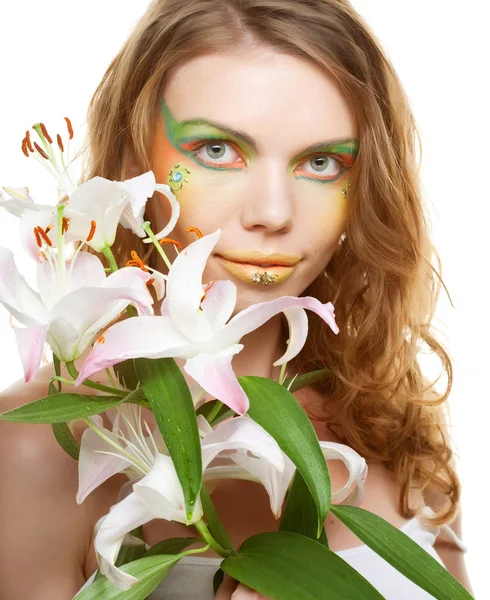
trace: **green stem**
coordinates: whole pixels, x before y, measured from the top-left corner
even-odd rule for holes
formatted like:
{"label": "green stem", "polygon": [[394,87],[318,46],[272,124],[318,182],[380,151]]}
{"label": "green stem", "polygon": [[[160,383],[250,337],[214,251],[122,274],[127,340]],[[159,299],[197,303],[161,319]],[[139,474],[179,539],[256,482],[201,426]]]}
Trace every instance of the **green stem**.
{"label": "green stem", "polygon": [[[81,384],[87,387],[119,396],[123,397],[127,395],[127,392],[122,390],[94,382],[88,379]],[[66,367],[70,375],[75,379],[78,377],[78,372],[73,362],[65,363]]]}
{"label": "green stem", "polygon": [[205,542],[218,554],[226,558],[226,557],[231,556],[237,553],[233,550],[225,549],[220,546],[216,541],[210,532],[203,520],[201,520],[193,524],[198,531]]}
{"label": "green stem", "polygon": [[114,256],[110,247],[108,246],[107,246],[103,248],[103,253],[109,264],[112,271],[113,272],[117,271],[118,267]]}
{"label": "green stem", "polygon": [[57,236],[58,250],[57,254],[58,262],[58,269],[61,277],[64,277],[65,270],[63,244],[63,213],[65,208],[65,204],[57,204],[57,221],[58,227]]}
{"label": "green stem", "polygon": [[213,421],[218,414],[223,405],[223,402],[217,400],[215,405],[214,405],[207,418],[208,423],[211,425],[213,424]]}
{"label": "green stem", "polygon": [[171,268],[171,263],[164,251],[161,245],[152,231],[150,222],[146,221],[141,226],[151,239],[157,250],[162,258],[169,269]]}

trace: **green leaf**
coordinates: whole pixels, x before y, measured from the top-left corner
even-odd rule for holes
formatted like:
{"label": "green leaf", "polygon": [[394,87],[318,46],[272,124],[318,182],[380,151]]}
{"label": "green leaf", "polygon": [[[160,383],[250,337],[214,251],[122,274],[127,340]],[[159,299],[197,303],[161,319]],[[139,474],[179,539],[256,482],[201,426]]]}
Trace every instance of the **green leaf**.
{"label": "green leaf", "polygon": [[287,378],[283,383],[283,387],[287,388],[292,393],[298,390],[311,385],[317,382],[333,376],[333,372],[329,369],[321,369],[304,374],[296,376],[297,377]]}
{"label": "green leaf", "polygon": [[68,425],[65,421],[60,423],[53,423],[52,428],[54,435],[56,439],[60,445],[65,451],[68,454],[73,458],[78,461],[79,457],[80,448],[78,443]]}
{"label": "green leaf", "polygon": [[281,448],[293,462],[302,476],[314,500],[318,514],[317,529],[317,538],[321,535],[323,524],[331,505],[331,483],[327,464],[314,429],[305,412],[291,393],[276,382],[266,378],[252,376],[240,377],[239,381],[250,401],[249,416],[264,428],[268,433],[274,437]]}
{"label": "green leaf", "polygon": [[[131,562],[143,557],[145,555],[146,551],[144,543],[138,546],[136,545],[122,545],[120,549],[116,560],[115,565],[119,567],[123,565]],[[144,541],[143,534],[143,529],[141,525],[131,531],[129,534]]]}
{"label": "green leaf", "polygon": [[224,572],[220,569],[222,568],[218,568],[213,578],[213,586],[214,594],[216,595],[218,590],[224,579]]}
{"label": "green leaf", "polygon": [[249,587],[268,597],[278,600],[316,600],[326,598],[330,600],[380,600],[384,597],[357,571],[333,552],[317,542],[296,533],[281,531],[260,534],[247,539],[242,545],[238,554],[227,558],[221,564],[221,569],[227,574]]}
{"label": "green leaf", "polygon": [[401,531],[380,517],[364,509],[351,506],[334,505],[331,509],[336,516],[367,545],[373,549],[380,556],[417,585],[439,600],[471,600],[472,596],[468,592],[445,568],[418,544]]}
{"label": "green leaf", "polygon": [[[215,426],[224,420],[233,416],[237,414],[237,413],[221,402],[217,400],[214,400],[203,403],[197,410],[195,414],[204,416],[211,426]],[[215,411],[219,404],[221,405],[219,410]],[[214,415],[210,421],[210,415]]]}
{"label": "green leaf", "polygon": [[[318,515],[314,501],[299,471],[296,471],[289,491],[286,500],[285,506],[282,515],[279,530],[294,532],[315,540],[317,540],[317,531]],[[328,543],[324,528],[323,528],[318,542],[327,547]]]}
{"label": "green leaf", "polygon": [[160,554],[170,555],[173,554],[179,554],[185,549],[192,544],[202,542],[201,538],[170,538],[163,541],[153,546],[147,551],[146,556],[152,556]]}
{"label": "green leaf", "polygon": [[145,395],[150,404],[176,470],[184,495],[187,518],[190,522],[193,513],[196,501],[200,491],[202,480],[202,467],[201,448],[196,416],[191,394],[184,378],[178,366],[172,358],[153,359],[137,358],[135,362],[135,368]]}
{"label": "green leaf", "polygon": [[205,517],[211,534],[222,548],[227,549],[234,550],[233,545],[219,518],[214,505],[205,484],[203,484],[201,488],[200,497]]}
{"label": "green leaf", "polygon": [[112,366],[118,380],[126,389],[131,390],[136,390],[138,383],[138,379],[134,365],[133,359],[128,359]]}
{"label": "green leaf", "polygon": [[118,396],[91,396],[73,393],[65,393],[61,392],[29,403],[12,410],[0,414],[0,420],[16,422],[25,422],[41,424],[46,424],[59,423],[88,417],[102,412],[127,400]]}
{"label": "green leaf", "polygon": [[121,591],[114,587],[110,581],[105,577],[97,579],[81,592],[75,596],[73,600],[145,600],[149,594],[154,591],[159,584],[165,577],[171,569],[180,559],[182,555],[159,555],[146,556],[121,567],[121,570],[134,576],[139,579],[139,582],[126,591]]}

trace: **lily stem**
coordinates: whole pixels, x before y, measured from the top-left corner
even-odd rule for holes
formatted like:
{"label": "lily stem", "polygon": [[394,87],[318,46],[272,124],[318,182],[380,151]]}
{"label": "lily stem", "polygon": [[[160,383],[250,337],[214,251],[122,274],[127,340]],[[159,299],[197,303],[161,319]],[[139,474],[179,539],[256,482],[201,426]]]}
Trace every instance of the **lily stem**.
{"label": "lily stem", "polygon": [[118,267],[114,256],[110,247],[106,246],[103,250],[103,253],[108,262],[112,272],[118,271]]}
{"label": "lily stem", "polygon": [[151,225],[149,221],[145,221],[142,226],[144,230],[148,235],[157,249],[158,252],[164,261],[169,270],[170,270],[172,264],[166,255],[161,245],[157,239],[155,235],[151,229]]}
{"label": "lily stem", "polygon": [[210,532],[208,528],[202,519],[197,522],[193,524],[201,535],[204,541],[218,554],[224,557],[228,557],[236,554],[235,550],[225,549],[219,545]]}
{"label": "lily stem", "polygon": [[[122,390],[101,384],[92,381],[88,379],[81,384],[87,387],[119,396],[123,397],[127,395],[127,392]],[[66,367],[70,375],[75,379],[78,377],[78,372],[73,362],[66,362]]]}

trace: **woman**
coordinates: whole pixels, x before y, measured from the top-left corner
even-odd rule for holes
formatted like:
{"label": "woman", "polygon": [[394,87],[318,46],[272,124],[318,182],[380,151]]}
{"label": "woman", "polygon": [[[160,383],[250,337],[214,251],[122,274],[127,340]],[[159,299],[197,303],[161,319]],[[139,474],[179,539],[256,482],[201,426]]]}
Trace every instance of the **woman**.
{"label": "woman", "polygon": [[[254,303],[286,295],[308,295],[334,303],[340,334],[335,338],[319,319],[311,318],[308,344],[287,371],[294,373],[329,367],[334,376],[295,395],[309,413],[319,439],[347,443],[368,461],[369,470],[362,507],[379,515],[397,527],[439,532],[438,526],[449,523],[460,537],[460,486],[445,425],[445,404],[451,387],[451,362],[429,330],[440,282],[431,262],[435,255],[427,235],[415,159],[416,130],[407,100],[395,73],[370,31],[346,0],[159,0],[152,3],[107,71],[94,96],[89,110],[89,151],[85,180],[96,175],[121,181],[152,169],[158,182],[172,181],[182,214],[172,238],[184,246],[194,239],[185,231],[192,225],[206,234],[220,228],[223,233],[205,269],[204,280],[230,279],[238,286],[237,312]],[[76,506],[76,464],[58,447],[49,427],[1,423],[1,456],[16,455],[16,464],[0,460],[6,495],[0,498],[0,512],[9,515],[0,550],[5,559],[0,565],[1,597],[61,600],[72,596],[97,567],[93,547],[93,526],[115,501],[124,477],[115,477],[90,495],[81,506]],[[264,491],[250,482],[221,482],[212,497],[229,535],[237,545],[254,533],[276,529]],[[287,333],[279,317],[243,339],[246,348],[232,361],[235,374],[278,377],[271,365],[282,353]],[[441,395],[423,377],[416,359],[420,342],[428,344],[448,373],[448,389]],[[3,393],[2,411],[43,396],[53,369],[45,368],[31,384],[18,384]],[[453,574],[470,590],[460,546],[442,533],[431,547]],[[199,566],[181,564],[153,598],[205,597],[198,583],[185,595],[177,595]],[[359,546],[359,539],[330,515],[325,525],[330,547],[341,554]],[[145,539],[150,545],[169,537],[189,535],[181,525],[156,520],[144,528]],[[128,259],[131,248],[143,257],[149,248],[121,230],[115,250],[120,263]],[[216,598],[253,599],[257,594],[226,578]],[[166,203],[156,196],[146,212],[156,231],[168,218]],[[400,576],[391,583],[392,597],[399,599],[408,581]],[[330,466],[334,489],[342,485],[345,472],[334,464]],[[382,561],[369,573],[373,582],[389,578]],[[430,522],[418,521],[425,504],[437,513]],[[145,257],[153,267],[166,272],[156,253]],[[410,598],[428,597],[412,587]]]}

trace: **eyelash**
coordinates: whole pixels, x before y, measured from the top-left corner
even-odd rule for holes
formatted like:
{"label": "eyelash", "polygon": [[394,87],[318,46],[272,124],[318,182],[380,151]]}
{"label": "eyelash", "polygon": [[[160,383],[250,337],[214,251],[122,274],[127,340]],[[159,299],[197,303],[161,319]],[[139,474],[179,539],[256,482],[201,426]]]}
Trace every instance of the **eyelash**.
{"label": "eyelash", "polygon": [[[330,182],[336,180],[341,175],[345,168],[345,164],[343,162],[341,157],[333,156],[328,153],[317,153],[305,158],[301,164],[309,160],[326,157],[330,159],[330,160],[326,167],[327,169],[332,160],[338,164],[338,169],[334,176],[324,177],[315,177],[310,171],[305,171],[307,174],[307,178],[325,182]],[[198,154],[201,149],[209,145],[218,144],[224,144],[230,147],[234,147],[234,144],[226,140],[215,139],[211,141],[208,140],[200,142],[191,150],[191,153],[200,161],[211,166],[215,166],[212,163],[205,160]],[[233,163],[224,163],[218,165],[224,168],[229,168],[233,165],[237,164],[237,162]],[[235,152],[239,153],[235,148]]]}

